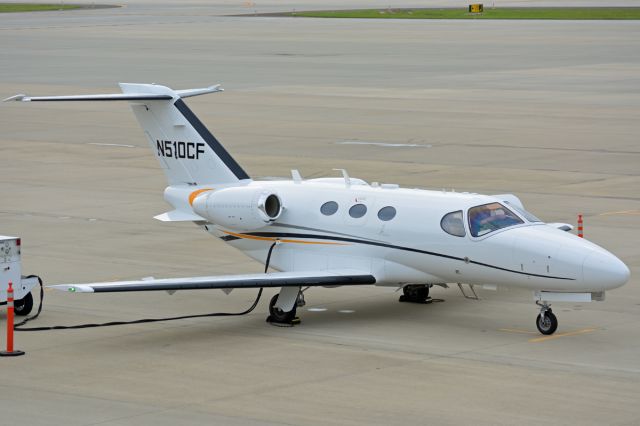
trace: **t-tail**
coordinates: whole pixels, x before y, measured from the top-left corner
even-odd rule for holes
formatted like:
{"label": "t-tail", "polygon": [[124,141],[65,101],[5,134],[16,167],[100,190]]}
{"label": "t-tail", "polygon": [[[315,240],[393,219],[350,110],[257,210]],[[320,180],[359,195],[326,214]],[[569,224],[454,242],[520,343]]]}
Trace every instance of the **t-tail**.
{"label": "t-tail", "polygon": [[219,85],[199,89],[173,90],[167,87],[153,84],[140,84],[120,83],[122,93],[93,95],[32,97],[24,95],[17,95],[4,100],[33,102],[40,101],[115,101],[120,100],[129,101],[132,109],[144,131],[146,137],[166,176],[170,186],[230,185],[249,182],[250,178],[247,174],[206,127],[188,107],[183,99],[188,97],[223,91]]}

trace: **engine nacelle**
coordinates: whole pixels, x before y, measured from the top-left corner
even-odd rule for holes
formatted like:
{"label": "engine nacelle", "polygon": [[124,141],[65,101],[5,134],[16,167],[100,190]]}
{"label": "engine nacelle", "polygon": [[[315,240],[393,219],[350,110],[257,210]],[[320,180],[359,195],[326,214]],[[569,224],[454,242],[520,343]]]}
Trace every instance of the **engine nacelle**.
{"label": "engine nacelle", "polygon": [[259,187],[234,187],[218,190],[208,191],[195,198],[192,205],[194,212],[212,222],[227,228],[242,231],[249,231],[258,229],[270,224],[280,216],[284,207],[279,196],[273,192]]}

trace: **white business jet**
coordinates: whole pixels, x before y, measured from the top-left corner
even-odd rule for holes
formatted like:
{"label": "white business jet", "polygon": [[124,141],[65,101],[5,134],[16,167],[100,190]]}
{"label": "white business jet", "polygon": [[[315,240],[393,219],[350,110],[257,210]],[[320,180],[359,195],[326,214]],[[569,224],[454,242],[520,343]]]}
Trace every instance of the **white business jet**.
{"label": "white business jet", "polygon": [[304,179],[293,169],[291,180],[253,181],[182,100],[188,97],[222,91],[219,86],[188,90],[174,90],[160,85],[140,84],[119,84],[123,93],[75,96],[33,97],[18,95],[8,99],[20,101],[128,101],[144,131],[146,137],[169,182],[163,197],[174,209],[155,218],[162,221],[194,223],[207,232],[278,272],[258,274],[57,285],[51,287],[71,292],[108,292],[211,289],[257,288],[276,287],[281,291],[270,301],[270,321],[287,323],[295,319],[296,307],[304,304],[303,289],[315,286],[376,285],[403,288],[403,301],[426,303],[431,286],[468,285],[466,294],[474,294],[473,285],[492,289],[498,286],[531,289],[541,310],[535,321],[542,334],[554,334],[558,324],[549,302],[571,302],[602,301],[606,291],[625,285],[631,273],[624,263],[603,248],[569,233],[571,226],[566,224],[546,224],[527,211],[515,195],[487,195],[400,188],[396,185],[372,183],[349,177],[345,170],[339,178]]}

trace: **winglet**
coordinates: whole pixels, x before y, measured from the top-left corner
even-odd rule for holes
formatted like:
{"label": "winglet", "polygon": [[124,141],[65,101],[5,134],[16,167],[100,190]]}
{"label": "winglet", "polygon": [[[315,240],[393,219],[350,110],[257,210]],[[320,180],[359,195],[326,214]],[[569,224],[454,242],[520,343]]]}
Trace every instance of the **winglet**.
{"label": "winglet", "polygon": [[30,101],[30,97],[29,99],[25,94],[19,94],[3,99],[3,102],[18,101]]}

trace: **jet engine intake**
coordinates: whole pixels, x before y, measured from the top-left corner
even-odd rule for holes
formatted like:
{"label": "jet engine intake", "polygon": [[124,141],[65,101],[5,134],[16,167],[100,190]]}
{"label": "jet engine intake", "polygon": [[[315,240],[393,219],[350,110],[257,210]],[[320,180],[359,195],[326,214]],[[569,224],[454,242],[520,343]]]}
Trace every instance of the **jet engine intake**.
{"label": "jet engine intake", "polygon": [[279,217],[283,210],[283,204],[279,196],[273,192],[260,187],[235,187],[206,192],[195,198],[192,205],[194,212],[215,224],[231,229],[242,231],[256,230],[269,225]]}

